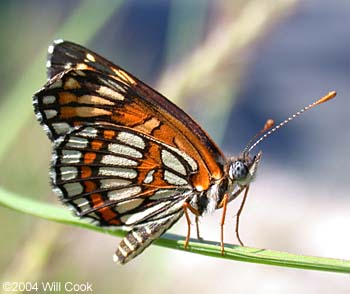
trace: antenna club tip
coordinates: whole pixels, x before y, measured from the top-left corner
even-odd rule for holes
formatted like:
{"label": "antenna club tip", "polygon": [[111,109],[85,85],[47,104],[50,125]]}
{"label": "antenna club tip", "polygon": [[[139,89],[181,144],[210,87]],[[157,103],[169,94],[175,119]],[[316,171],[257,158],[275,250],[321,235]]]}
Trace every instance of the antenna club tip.
{"label": "antenna club tip", "polygon": [[337,94],[337,92],[333,90],[334,91],[331,91],[327,94],[333,97],[335,97]]}
{"label": "antenna club tip", "polygon": [[273,119],[268,119],[265,124],[263,130],[264,131],[266,131],[270,129],[274,126],[275,122]]}
{"label": "antenna club tip", "polygon": [[330,91],[330,92],[321,98],[317,101],[316,102],[315,104],[318,105],[328,101],[332,99],[337,95],[336,91]]}

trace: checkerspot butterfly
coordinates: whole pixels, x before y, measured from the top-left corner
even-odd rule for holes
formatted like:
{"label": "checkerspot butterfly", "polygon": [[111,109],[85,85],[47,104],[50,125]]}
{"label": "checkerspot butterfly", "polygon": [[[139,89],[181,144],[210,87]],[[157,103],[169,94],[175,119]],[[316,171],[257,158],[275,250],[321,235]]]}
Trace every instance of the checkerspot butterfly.
{"label": "checkerspot butterfly", "polygon": [[[65,41],[59,40],[49,47],[49,57],[47,62],[48,82],[34,95],[33,102],[36,116],[53,143],[51,178],[53,189],[60,198],[63,203],[71,207],[77,216],[90,219],[100,226],[126,228],[129,232],[120,243],[114,257],[115,261],[124,264],[139,254],[185,214],[188,224],[188,231],[185,243],[186,248],[190,234],[189,212],[195,213],[196,218],[206,212],[210,212],[223,207],[223,215],[221,225],[221,244],[223,253],[223,227],[227,204],[243,191],[245,199],[251,182],[255,175],[262,152],[252,157],[249,152],[271,133],[304,111],[335,96],[334,91],[298,112],[271,130],[272,122],[268,123],[258,135],[263,135],[257,140],[257,135],[238,157],[226,158],[218,147],[192,118],[163,96],[126,71],[95,53],[79,45]],[[238,237],[238,224],[236,230]]]}

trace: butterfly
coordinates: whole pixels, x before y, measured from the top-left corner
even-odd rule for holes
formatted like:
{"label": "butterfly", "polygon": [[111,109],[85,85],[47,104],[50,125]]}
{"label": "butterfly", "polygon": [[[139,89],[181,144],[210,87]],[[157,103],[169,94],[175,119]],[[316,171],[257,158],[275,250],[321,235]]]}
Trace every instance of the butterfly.
{"label": "butterfly", "polygon": [[[53,149],[50,174],[53,190],[65,204],[71,208],[77,216],[92,220],[96,225],[115,228],[120,227],[129,231],[115,251],[114,260],[123,265],[138,255],[165,232],[185,214],[187,222],[187,233],[184,247],[187,248],[190,236],[190,213],[194,214],[197,222],[199,216],[222,208],[221,235],[221,247],[224,254],[223,229],[227,204],[244,191],[244,199],[255,176],[262,154],[250,155],[250,150],[287,121],[272,129],[271,120],[258,135],[265,134],[253,144],[249,143],[240,156],[227,158],[203,129],[186,113],[162,95],[123,69],[107,60],[96,53],[72,42],[57,40],[48,49],[49,56],[47,63],[48,82],[32,97],[36,117],[52,142]],[[301,110],[295,116],[314,106],[332,98],[336,94],[332,92]],[[236,231],[238,237],[238,221]]]}

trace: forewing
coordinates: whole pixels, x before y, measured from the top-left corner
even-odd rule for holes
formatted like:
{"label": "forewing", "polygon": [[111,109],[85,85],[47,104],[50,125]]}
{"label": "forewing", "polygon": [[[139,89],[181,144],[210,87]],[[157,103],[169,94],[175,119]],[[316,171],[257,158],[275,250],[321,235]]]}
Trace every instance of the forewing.
{"label": "forewing", "polygon": [[224,158],[221,153],[207,136],[199,133],[200,127],[188,125],[183,121],[176,118],[172,113],[183,112],[178,108],[171,113],[169,109],[161,107],[154,100],[152,104],[145,98],[146,94],[141,96],[134,86],[116,78],[93,70],[77,70],[71,69],[57,75],[46,84],[34,97],[34,106],[37,117],[46,130],[50,138],[54,140],[70,132],[75,126],[87,123],[104,123],[113,125],[126,126],[185,152],[198,166],[198,172],[192,175],[193,186],[200,190],[204,190],[208,188],[212,179],[220,179],[223,175]]}
{"label": "forewing", "polygon": [[84,47],[74,43],[66,41],[60,40],[56,40],[50,45],[48,49],[47,72],[48,79],[52,78],[57,74],[61,72],[71,68],[76,69],[85,69],[89,68],[94,70],[113,75],[114,71],[115,65],[101,56],[94,52]]}
{"label": "forewing", "polygon": [[165,97],[120,67],[116,65],[94,52],[80,45],[70,42],[61,40],[57,40],[49,47],[48,64],[48,74],[49,80],[59,73],[71,69],[78,69],[83,70],[88,69],[108,75],[119,83],[124,83],[128,85],[132,88],[136,95],[140,97],[152,106],[153,109],[161,112],[173,123],[177,124],[180,122],[186,127],[182,129],[188,134],[192,133],[197,136],[202,145],[206,147],[213,154],[217,154],[219,160],[223,156],[220,150],[213,141],[209,138],[207,134],[193,119]]}

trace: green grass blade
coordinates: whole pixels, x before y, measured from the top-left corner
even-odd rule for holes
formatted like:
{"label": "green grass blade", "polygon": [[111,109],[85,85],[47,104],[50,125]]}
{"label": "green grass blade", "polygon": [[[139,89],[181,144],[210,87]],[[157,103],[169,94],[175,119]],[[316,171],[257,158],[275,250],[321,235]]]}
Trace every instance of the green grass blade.
{"label": "green grass blade", "polygon": [[[350,261],[337,259],[298,255],[289,253],[263,249],[230,245],[225,245],[225,255],[221,256],[221,248],[214,242],[209,241],[199,242],[192,239],[189,245],[188,252],[214,257],[225,258],[223,259],[249,262],[295,268],[345,273],[350,273]],[[64,208],[53,205],[18,196],[13,193],[0,188],[0,205],[10,208],[17,211],[60,223],[81,227],[103,233],[111,234],[120,237],[124,236],[125,232],[118,230],[112,230],[95,226],[80,219],[73,216],[71,212]],[[183,237],[171,234],[166,234],[154,242],[157,245],[173,249],[185,250]]]}

